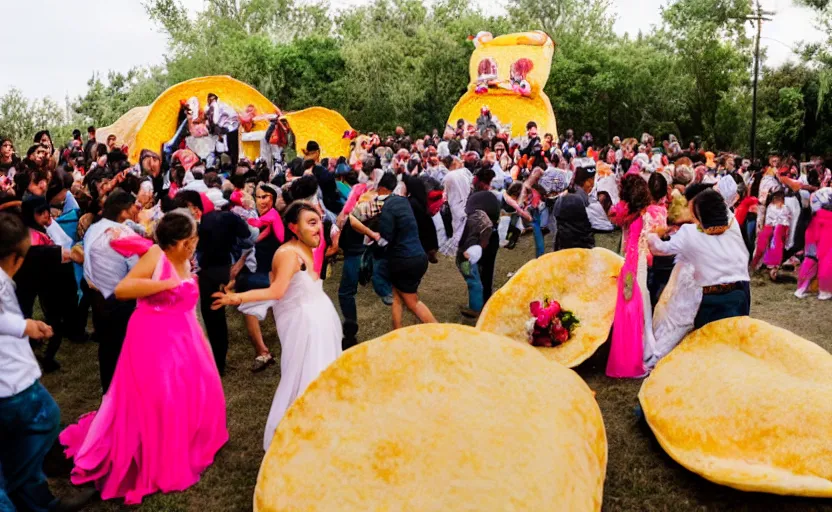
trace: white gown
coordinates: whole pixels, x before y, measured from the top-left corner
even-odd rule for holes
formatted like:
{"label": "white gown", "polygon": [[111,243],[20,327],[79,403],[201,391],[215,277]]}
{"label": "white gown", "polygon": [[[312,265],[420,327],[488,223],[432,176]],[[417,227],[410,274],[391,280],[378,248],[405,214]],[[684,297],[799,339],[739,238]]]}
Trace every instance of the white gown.
{"label": "white gown", "polygon": [[248,303],[238,309],[245,314],[253,315],[263,321],[270,307],[273,312],[281,345],[281,377],[271,407],[264,432],[264,450],[268,450],[278,424],[295,399],[301,395],[309,384],[342,353],[342,328],[339,316],[332,302],[323,290],[321,280],[314,280],[307,271],[300,271],[293,276],[284,297],[279,300]]}
{"label": "white gown", "polygon": [[668,282],[654,311],[652,321],[652,327],[655,339],[655,345],[645,350],[644,355],[645,366],[650,369],[654,368],[658,361],[665,356],[682,341],[685,336],[694,329],[694,321],[702,299],[702,288],[696,284],[694,277],[695,267],[688,263],[677,261]]}

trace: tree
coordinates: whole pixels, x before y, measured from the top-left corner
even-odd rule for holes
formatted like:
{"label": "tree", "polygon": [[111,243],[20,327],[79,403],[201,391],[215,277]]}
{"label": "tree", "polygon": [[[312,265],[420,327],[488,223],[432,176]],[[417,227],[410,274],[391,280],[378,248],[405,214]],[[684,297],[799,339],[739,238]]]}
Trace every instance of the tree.
{"label": "tree", "polygon": [[720,103],[732,88],[746,86],[749,82],[749,68],[751,63],[750,40],[746,34],[745,19],[750,13],[750,3],[745,0],[679,0],[662,9],[663,26],[659,36],[666,41],[666,49],[678,57],[675,65],[669,72],[685,74],[692,78],[694,86],[689,100],[688,109],[695,128],[700,130],[705,140],[712,144],[717,143],[716,118]]}

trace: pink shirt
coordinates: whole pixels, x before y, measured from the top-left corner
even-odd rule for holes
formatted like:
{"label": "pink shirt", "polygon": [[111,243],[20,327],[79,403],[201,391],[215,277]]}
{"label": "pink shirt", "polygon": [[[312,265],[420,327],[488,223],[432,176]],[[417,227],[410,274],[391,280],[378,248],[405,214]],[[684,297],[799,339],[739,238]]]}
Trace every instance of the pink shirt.
{"label": "pink shirt", "polygon": [[278,212],[273,207],[264,215],[258,218],[253,218],[247,219],[248,224],[254,227],[263,229],[260,236],[258,237],[258,241],[264,240],[271,233],[273,233],[279,242],[283,243],[285,234],[284,231],[284,224]]}

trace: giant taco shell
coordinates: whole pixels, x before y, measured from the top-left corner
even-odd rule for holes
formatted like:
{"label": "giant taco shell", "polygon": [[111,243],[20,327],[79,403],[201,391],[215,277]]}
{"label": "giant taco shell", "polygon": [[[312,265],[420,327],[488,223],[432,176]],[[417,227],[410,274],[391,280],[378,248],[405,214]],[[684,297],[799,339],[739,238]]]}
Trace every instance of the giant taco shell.
{"label": "giant taco shell", "polygon": [[817,345],[788,331],[748,317],[739,317],[711,323],[687,336],[678,347],[662,360],[642,386],[639,397],[646,419],[660,444],[671,457],[688,469],[714,482],[742,490],[789,495],[832,497],[832,356]]}
{"label": "giant taco shell", "polygon": [[498,336],[457,324],[427,324],[400,329],[349,350],[325,370],[291,406],[279,426],[260,469],[254,496],[254,512],[300,511],[309,512],[421,511],[430,512],[501,510],[546,511],[600,511],[607,458],[607,444],[601,413],[588,386],[572,371],[551,364],[532,348]]}
{"label": "giant taco shell", "polygon": [[502,287],[492,296],[482,311],[477,325],[478,329],[506,336],[524,343],[529,343],[525,323],[530,319],[529,304],[545,297],[558,301],[564,309],[572,311],[580,322],[573,335],[568,341],[554,348],[538,348],[546,357],[568,367],[576,366],[588,358],[607,340],[614,316],[617,290],[617,278],[623,263],[623,258],[605,248],[588,249],[569,249],[550,253],[527,263]]}

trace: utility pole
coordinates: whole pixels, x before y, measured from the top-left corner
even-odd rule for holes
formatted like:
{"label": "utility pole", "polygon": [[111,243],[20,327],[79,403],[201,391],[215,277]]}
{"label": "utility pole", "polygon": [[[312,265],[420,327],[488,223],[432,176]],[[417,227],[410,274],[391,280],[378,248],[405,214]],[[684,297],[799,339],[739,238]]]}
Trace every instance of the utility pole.
{"label": "utility pole", "polygon": [[750,141],[751,158],[752,163],[756,157],[756,140],[757,118],[757,95],[760,60],[760,49],[761,29],[763,21],[771,21],[770,17],[775,13],[768,11],[763,11],[759,0],[756,0],[756,13],[746,18],[749,22],[756,23],[757,30],[755,44],[755,55],[753,81],[752,113]]}

